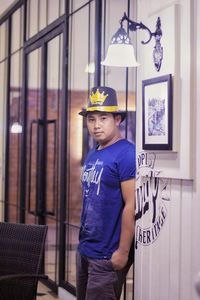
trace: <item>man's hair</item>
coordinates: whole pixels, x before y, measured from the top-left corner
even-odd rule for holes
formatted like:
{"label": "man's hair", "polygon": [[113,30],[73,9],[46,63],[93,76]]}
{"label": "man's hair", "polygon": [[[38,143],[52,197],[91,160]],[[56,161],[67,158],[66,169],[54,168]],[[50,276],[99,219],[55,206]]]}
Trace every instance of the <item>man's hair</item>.
{"label": "man's hair", "polygon": [[112,114],[114,118],[119,115],[121,118],[122,121],[122,115],[119,113],[112,113]]}

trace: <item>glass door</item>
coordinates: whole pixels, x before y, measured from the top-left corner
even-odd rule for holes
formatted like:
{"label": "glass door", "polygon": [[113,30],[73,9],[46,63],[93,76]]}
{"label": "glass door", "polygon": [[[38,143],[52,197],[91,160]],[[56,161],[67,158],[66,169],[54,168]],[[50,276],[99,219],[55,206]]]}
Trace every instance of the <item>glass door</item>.
{"label": "glass door", "polygon": [[25,191],[25,222],[32,224],[48,224],[48,230],[45,253],[44,266],[44,273],[48,275],[49,279],[49,283],[55,290],[58,283],[58,279],[59,223],[60,191],[60,156],[61,134],[62,73],[63,57],[63,34],[60,34],[49,40],[42,41],[39,47],[27,54],[27,66],[26,100],[26,147],[25,154],[26,160]]}

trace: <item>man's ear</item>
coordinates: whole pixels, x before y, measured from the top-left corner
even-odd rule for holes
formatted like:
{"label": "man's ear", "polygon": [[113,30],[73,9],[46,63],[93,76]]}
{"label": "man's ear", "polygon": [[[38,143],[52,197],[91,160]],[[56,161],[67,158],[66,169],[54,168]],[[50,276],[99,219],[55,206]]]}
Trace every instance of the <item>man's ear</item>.
{"label": "man's ear", "polygon": [[122,118],[120,114],[119,114],[115,115],[115,117],[116,125],[119,126],[122,120]]}

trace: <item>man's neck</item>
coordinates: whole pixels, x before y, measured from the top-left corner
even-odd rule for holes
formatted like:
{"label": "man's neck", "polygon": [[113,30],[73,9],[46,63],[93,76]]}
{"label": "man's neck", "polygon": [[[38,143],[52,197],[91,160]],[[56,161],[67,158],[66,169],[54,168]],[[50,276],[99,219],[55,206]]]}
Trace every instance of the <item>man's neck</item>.
{"label": "man's neck", "polygon": [[122,139],[121,135],[117,136],[114,138],[109,142],[105,144],[99,144],[98,149],[99,150],[103,149],[113,144]]}

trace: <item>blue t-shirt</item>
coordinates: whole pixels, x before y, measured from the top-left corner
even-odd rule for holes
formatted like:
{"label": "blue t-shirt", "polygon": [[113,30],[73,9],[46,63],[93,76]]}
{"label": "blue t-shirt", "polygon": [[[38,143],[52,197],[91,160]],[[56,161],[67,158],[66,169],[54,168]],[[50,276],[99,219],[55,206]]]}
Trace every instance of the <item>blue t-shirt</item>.
{"label": "blue t-shirt", "polygon": [[122,139],[117,142],[101,150],[95,149],[91,150],[88,155],[85,162],[82,175],[83,205],[81,220],[81,225],[79,237],[79,246],[78,248],[81,254],[94,259],[110,259],[114,251],[118,248],[121,229],[121,218],[124,205],[121,189],[121,182],[135,177],[136,170],[135,149],[135,145],[124,139]]}

